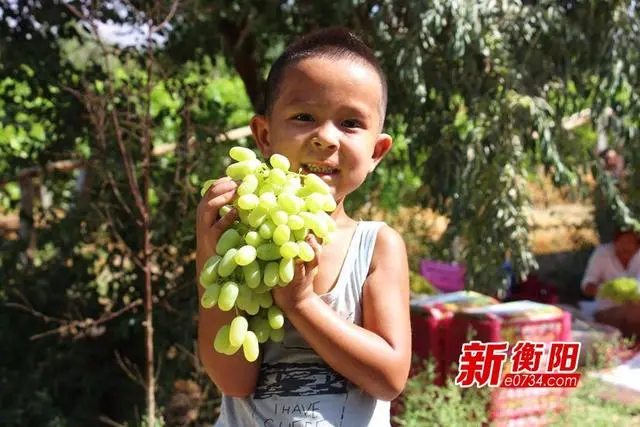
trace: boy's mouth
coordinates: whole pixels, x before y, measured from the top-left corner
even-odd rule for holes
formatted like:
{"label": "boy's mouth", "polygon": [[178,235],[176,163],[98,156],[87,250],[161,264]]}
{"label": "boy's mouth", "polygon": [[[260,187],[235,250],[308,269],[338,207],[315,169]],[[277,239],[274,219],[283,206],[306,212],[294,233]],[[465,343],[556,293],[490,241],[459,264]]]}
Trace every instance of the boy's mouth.
{"label": "boy's mouth", "polygon": [[305,173],[312,173],[317,175],[321,177],[326,176],[330,176],[335,175],[339,173],[339,169],[331,166],[319,164],[306,163],[301,165]]}

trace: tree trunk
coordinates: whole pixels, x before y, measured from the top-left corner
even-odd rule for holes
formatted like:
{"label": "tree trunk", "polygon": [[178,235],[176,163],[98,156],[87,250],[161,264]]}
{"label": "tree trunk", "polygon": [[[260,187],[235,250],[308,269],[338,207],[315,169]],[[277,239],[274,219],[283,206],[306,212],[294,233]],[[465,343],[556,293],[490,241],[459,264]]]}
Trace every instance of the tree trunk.
{"label": "tree trunk", "polygon": [[155,416],[156,412],[155,391],[154,354],[154,340],[153,317],[152,283],[151,278],[151,262],[150,258],[151,250],[151,246],[149,224],[149,215],[146,214],[144,228],[144,254],[145,290],[145,337],[146,359],[146,374],[147,380],[146,393],[148,426],[155,427]]}
{"label": "tree trunk", "polygon": [[226,44],[227,51],[238,74],[241,78],[243,82],[248,96],[255,111],[261,113],[263,109],[263,104],[264,80],[261,76],[260,69],[256,56],[256,50],[255,41],[250,28],[251,23],[248,16],[244,23],[237,23],[226,20],[223,20],[221,27]]}

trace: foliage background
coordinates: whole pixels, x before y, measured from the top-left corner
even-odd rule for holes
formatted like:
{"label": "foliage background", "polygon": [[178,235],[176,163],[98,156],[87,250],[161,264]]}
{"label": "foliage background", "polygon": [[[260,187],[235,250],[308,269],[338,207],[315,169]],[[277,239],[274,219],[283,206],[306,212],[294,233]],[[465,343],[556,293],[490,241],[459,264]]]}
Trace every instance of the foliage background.
{"label": "foliage background", "polygon": [[[200,183],[223,172],[226,152],[233,142],[220,137],[223,132],[246,125],[254,111],[260,111],[267,68],[288,41],[311,29],[340,24],[357,30],[376,50],[389,78],[390,98],[387,128],[397,141],[391,154],[350,202],[349,209],[357,214],[380,208],[392,213],[402,205],[422,205],[450,219],[442,240],[418,242],[412,257],[430,256],[467,265],[469,288],[494,294],[505,286],[501,266],[507,258],[522,275],[535,266],[526,214],[531,201],[526,184],[541,166],[558,186],[569,186],[586,196],[592,190],[582,178],[593,175],[603,186],[608,205],[616,207],[620,221],[634,224],[640,198],[632,187],[622,195],[592,160],[599,128],[626,156],[630,182],[640,182],[638,51],[640,39],[637,2],[616,0],[516,1],[365,0],[227,1],[61,1],[4,0],[0,30],[0,210],[15,214],[20,208],[19,170],[69,158],[88,163],[86,192],[75,187],[79,172],[45,171],[35,181],[39,195],[33,217],[22,211],[23,221],[36,227],[35,241],[6,239],[0,242],[0,336],[6,350],[0,356],[0,423],[7,426],[139,425],[144,422],[144,277],[138,265],[143,239],[118,141],[129,151],[140,184],[144,167],[149,166],[152,184],[144,197],[151,210],[152,271],[158,408],[166,425],[201,424],[215,420],[216,392],[195,358],[194,213]],[[123,26],[139,42],[127,46],[96,40],[101,21]],[[156,151],[174,143],[176,149],[143,164],[145,137]],[[569,124],[586,111],[586,118],[573,128]],[[462,244],[456,254],[450,249],[455,238]],[[113,110],[125,132],[119,137]],[[149,38],[149,22],[159,26]],[[251,147],[251,141],[243,137],[237,142]]]}

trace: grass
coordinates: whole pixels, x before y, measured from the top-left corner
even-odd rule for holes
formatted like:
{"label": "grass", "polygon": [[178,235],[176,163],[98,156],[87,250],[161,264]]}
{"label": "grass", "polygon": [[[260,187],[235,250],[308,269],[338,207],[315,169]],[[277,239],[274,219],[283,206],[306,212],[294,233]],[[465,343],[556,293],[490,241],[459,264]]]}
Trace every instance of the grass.
{"label": "grass", "polygon": [[640,406],[630,406],[607,400],[605,400],[601,397],[603,393],[607,393],[606,386],[596,380],[583,375],[580,386],[570,395],[568,402],[568,410],[564,413],[559,415],[553,426],[574,427],[596,427],[603,426],[628,427],[640,425]]}

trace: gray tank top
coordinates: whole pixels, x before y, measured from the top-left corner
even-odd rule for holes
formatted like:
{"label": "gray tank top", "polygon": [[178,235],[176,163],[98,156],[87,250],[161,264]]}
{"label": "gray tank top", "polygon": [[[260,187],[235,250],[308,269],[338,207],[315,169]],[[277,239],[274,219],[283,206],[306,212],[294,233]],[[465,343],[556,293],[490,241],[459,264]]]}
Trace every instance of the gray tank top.
{"label": "gray tank top", "polygon": [[[263,357],[255,392],[247,398],[222,397],[221,414],[214,427],[390,427],[390,403],[372,397],[356,387],[326,364],[296,331],[289,322],[285,322],[285,334],[282,343],[267,342],[262,347]],[[335,286],[330,292],[321,296],[342,318],[362,326],[362,295],[363,285],[367,277],[378,231],[384,222],[363,221],[358,223]]]}

